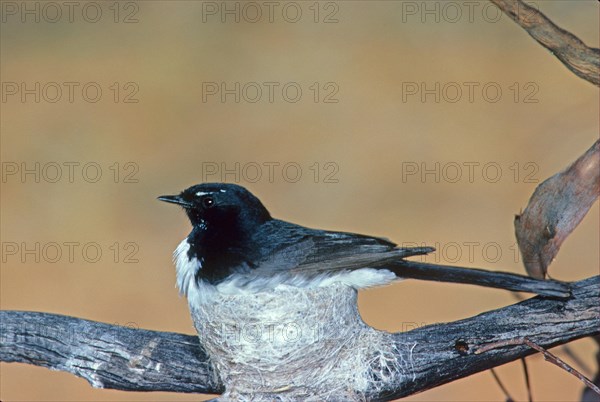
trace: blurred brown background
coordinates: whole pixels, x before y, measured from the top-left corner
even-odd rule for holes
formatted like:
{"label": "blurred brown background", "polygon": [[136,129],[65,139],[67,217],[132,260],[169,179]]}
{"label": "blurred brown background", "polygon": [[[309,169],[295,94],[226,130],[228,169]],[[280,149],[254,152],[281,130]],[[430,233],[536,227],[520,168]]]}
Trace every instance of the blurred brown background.
{"label": "blurred brown background", "polygon": [[[157,330],[194,333],[185,301],[176,294],[171,252],[190,229],[184,214],[154,199],[202,181],[221,181],[222,166],[233,171],[224,179],[244,185],[261,198],[274,216],[309,226],[384,236],[399,242],[426,243],[440,249],[430,261],[524,273],[516,254],[512,217],[523,208],[538,183],[567,165],[591,145],[598,135],[598,89],[573,74],[515,24],[486,2],[412,2],[386,1],[261,3],[175,1],[103,2],[1,2],[2,141],[1,235],[2,239],[1,309],[44,311]],[[395,331],[468,317],[516,302],[509,292],[467,286],[409,281],[360,293],[360,309],[366,322],[378,328]],[[21,364],[1,364],[1,400],[6,401],[153,401],[198,400],[200,396],[163,393],[130,393],[95,389],[72,375]],[[562,248],[549,273],[559,280],[577,280],[599,273],[598,203]],[[533,3],[560,26],[576,34],[588,45],[598,47],[598,3],[593,1],[538,1]],[[542,401],[577,400],[583,386],[574,378],[536,356],[529,358],[535,400]],[[406,399],[417,401],[504,400],[490,373],[485,372]],[[499,373],[516,399],[527,398],[519,363],[499,367]],[[594,343],[585,339],[571,345],[593,370]],[[72,259],[65,243],[74,242]],[[221,98],[221,83],[230,91]],[[434,172],[421,177],[423,167]],[[219,168],[213,176],[207,168]]]}

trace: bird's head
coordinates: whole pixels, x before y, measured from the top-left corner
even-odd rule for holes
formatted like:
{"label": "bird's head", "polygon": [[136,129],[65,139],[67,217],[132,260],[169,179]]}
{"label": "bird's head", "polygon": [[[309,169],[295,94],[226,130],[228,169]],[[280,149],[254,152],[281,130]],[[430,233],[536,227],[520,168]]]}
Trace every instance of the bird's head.
{"label": "bird's head", "polygon": [[219,183],[204,183],[189,187],[177,195],[167,195],[158,197],[159,200],[180,205],[185,211],[193,226],[205,225],[209,228],[214,228],[220,231],[236,228],[251,228],[270,220],[271,216],[260,200],[243,187],[235,184]]}

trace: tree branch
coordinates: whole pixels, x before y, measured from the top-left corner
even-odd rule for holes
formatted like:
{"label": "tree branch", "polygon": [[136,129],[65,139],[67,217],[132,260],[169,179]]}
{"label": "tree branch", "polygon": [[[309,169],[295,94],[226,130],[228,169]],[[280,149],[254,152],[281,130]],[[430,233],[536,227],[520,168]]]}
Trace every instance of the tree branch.
{"label": "tree branch", "polygon": [[500,309],[484,313],[468,319],[446,324],[429,326],[405,333],[395,334],[399,343],[416,342],[417,346],[413,352],[415,377],[400,389],[391,389],[384,397],[397,398],[423,391],[484,370],[504,364],[534,353],[532,349],[524,345],[493,350],[480,354],[474,354],[475,350],[486,344],[509,339],[526,337],[538,344],[548,348],[600,332],[600,277],[596,276],[573,284],[573,298],[565,302],[537,297]]}
{"label": "tree branch", "polygon": [[197,336],[130,328],[60,315],[46,313],[14,311],[1,311],[0,361],[26,363],[71,373],[88,381],[93,387],[131,391],[160,391],[210,393],[218,393],[223,391],[221,384],[215,381],[204,349],[199,345]]}
{"label": "tree branch", "polygon": [[[26,363],[72,373],[89,381],[93,387],[135,391],[158,391],[212,393],[222,393],[223,388],[208,362],[206,354],[195,336],[128,328],[53,314],[32,312],[2,311],[0,317],[2,329],[0,341],[0,361]],[[401,351],[411,344],[411,375],[398,387],[380,389],[376,394],[370,394],[373,400],[388,400],[420,392],[535,353],[532,349],[525,345],[510,346],[475,355],[474,351],[487,344],[510,339],[526,337],[546,348],[569,342],[576,339],[600,333],[600,276],[573,283],[573,297],[567,300],[559,300],[536,297],[517,304],[452,323],[432,325],[404,333],[397,333],[391,338]],[[395,356],[401,360],[407,356]]]}
{"label": "tree branch", "polygon": [[589,47],[573,34],[557,26],[541,12],[519,0],[489,0],[524,29],[539,43],[550,51],[570,70],[578,76],[596,85],[600,85],[600,49]]}

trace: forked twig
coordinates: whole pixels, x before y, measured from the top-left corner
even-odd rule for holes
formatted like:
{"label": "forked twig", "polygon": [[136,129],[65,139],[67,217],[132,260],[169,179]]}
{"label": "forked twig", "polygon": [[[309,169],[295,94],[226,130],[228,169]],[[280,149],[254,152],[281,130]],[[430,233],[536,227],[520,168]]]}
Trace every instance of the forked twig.
{"label": "forked twig", "polygon": [[504,393],[506,402],[512,402],[515,400],[509,393],[507,389],[502,382],[496,372],[494,368],[491,368],[490,371],[496,382],[500,388],[503,393]]}
{"label": "forked twig", "polygon": [[600,388],[577,370],[550,352],[525,337],[526,338],[515,338],[491,343],[483,346],[475,350],[474,354],[480,354],[495,349],[507,346],[516,345],[526,345],[544,355],[544,359],[554,364],[570,373],[583,382],[588,387],[598,394],[600,395]]}
{"label": "forked twig", "polygon": [[528,402],[532,402],[533,400],[530,381],[529,373],[527,364],[525,358],[520,358],[521,361],[524,373],[525,380],[528,397]]}

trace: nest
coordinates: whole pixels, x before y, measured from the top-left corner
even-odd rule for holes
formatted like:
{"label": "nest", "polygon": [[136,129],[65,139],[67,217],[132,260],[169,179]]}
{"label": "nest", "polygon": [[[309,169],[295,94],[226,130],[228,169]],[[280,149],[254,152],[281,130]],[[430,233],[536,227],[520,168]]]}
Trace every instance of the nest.
{"label": "nest", "polygon": [[413,345],[401,345],[388,333],[375,330],[362,321],[357,308],[357,291],[340,283],[331,286],[308,289],[280,285],[272,291],[240,295],[220,295],[210,302],[192,308],[192,317],[201,342],[226,389],[220,400],[285,401],[338,401],[370,400],[369,395],[377,395],[380,390],[389,389],[392,384],[396,389],[407,377],[413,377],[410,357]]}

